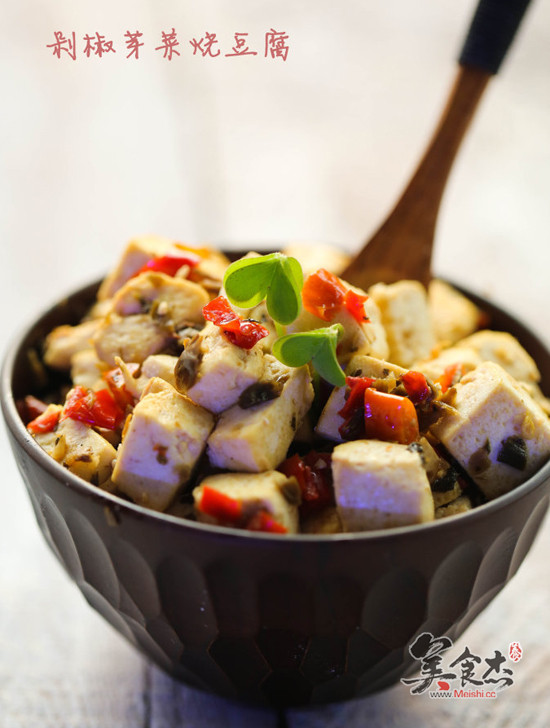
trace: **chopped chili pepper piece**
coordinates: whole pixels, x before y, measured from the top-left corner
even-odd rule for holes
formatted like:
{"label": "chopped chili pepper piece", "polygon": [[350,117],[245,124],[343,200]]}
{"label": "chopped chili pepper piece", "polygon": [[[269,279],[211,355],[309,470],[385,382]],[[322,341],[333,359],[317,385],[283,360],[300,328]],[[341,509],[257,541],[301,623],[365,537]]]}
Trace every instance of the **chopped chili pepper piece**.
{"label": "chopped chili pepper piece", "polygon": [[[120,367],[116,367],[103,374],[103,378],[107,384],[112,395],[115,401],[120,408],[124,410],[128,407],[132,407],[136,401],[133,394],[127,390],[124,376]],[[132,375],[139,369],[139,365],[134,363],[130,363],[126,365]]]}
{"label": "chopped chili pepper piece", "polygon": [[446,367],[443,374],[435,381],[441,385],[442,393],[444,393],[464,375],[464,365],[461,363],[455,363]]}
{"label": "chopped chili pepper piece", "polygon": [[61,419],[71,418],[92,426],[113,430],[119,426],[126,415],[116,402],[108,389],[102,389],[97,391],[87,390],[81,386],[77,386],[69,392],[62,414]]}
{"label": "chopped chili pepper piece", "polygon": [[343,307],[360,323],[368,321],[363,305],[369,296],[357,293],[351,289],[347,289],[337,276],[324,269],[320,269],[307,277],[303,285],[302,294],[303,305],[306,310],[325,321],[331,321]]}
{"label": "chopped chili pepper piece", "polygon": [[27,424],[27,429],[33,434],[41,434],[53,431],[58,423],[60,415],[59,409],[52,409],[50,411],[46,410],[39,415],[37,417]]}
{"label": "chopped chili pepper piece", "polygon": [[240,501],[210,487],[205,485],[203,488],[203,492],[199,507],[202,512],[213,517],[220,521],[224,525],[238,525],[242,514],[242,506]]}
{"label": "chopped chili pepper piece", "polygon": [[341,282],[335,275],[324,269],[320,269],[307,277],[302,288],[302,299],[304,307],[309,312],[325,321],[331,321],[344,304],[346,292],[346,289]]}
{"label": "chopped chili pepper piece", "polygon": [[175,276],[179,269],[185,265],[191,268],[196,266],[200,262],[200,258],[192,254],[188,254],[181,256],[167,255],[150,259],[133,275],[136,276],[144,272],[160,272],[172,277]]}
{"label": "chopped chili pepper piece", "polygon": [[222,296],[219,296],[203,307],[202,312],[205,319],[214,323],[215,325],[220,326],[227,324],[238,319],[238,315],[234,312],[226,298]]}
{"label": "chopped chili pepper piece", "polygon": [[247,530],[267,532],[278,533],[287,533],[287,529],[281,524],[274,519],[272,515],[265,509],[257,510],[245,525]]}
{"label": "chopped chili pepper piece", "polygon": [[247,521],[243,522],[243,507],[241,501],[205,485],[199,507],[200,511],[216,519],[220,525],[239,527],[249,530],[279,533],[286,533],[287,529],[282,524],[278,523],[266,509],[260,509],[253,513]]}
{"label": "chopped chili pepper piece", "polygon": [[365,311],[364,305],[369,296],[357,293],[351,289],[348,289],[344,297],[344,304],[347,310],[359,324],[364,323],[369,321]]}
{"label": "chopped chili pepper piece", "polygon": [[83,386],[77,385],[68,393],[65,403],[62,415],[62,419],[71,418],[86,422],[85,418],[90,417],[92,401],[92,394],[90,390],[86,390]]}
{"label": "chopped chili pepper piece", "polygon": [[222,327],[222,332],[225,338],[232,343],[246,350],[250,349],[260,340],[270,333],[264,326],[257,322],[252,320],[239,320],[235,327],[234,322]]}
{"label": "chopped chili pepper piece", "polygon": [[427,382],[425,375],[419,372],[411,370],[402,375],[401,380],[408,396],[415,405],[418,405],[425,402],[430,399],[432,392]]}
{"label": "chopped chili pepper piece", "polygon": [[364,392],[366,388],[371,386],[375,380],[368,377],[346,377],[346,383],[349,388],[349,392],[346,399],[346,403],[338,413],[345,420],[339,427],[339,434],[345,440],[361,439],[365,436],[364,429]]}
{"label": "chopped chili pepper piece", "polygon": [[306,515],[334,503],[334,494],[332,484],[331,457],[330,453],[323,453],[312,451],[302,458],[296,454],[284,461],[278,469],[289,477],[295,476],[301,491],[301,497],[300,514]]}
{"label": "chopped chili pepper piece", "polygon": [[364,402],[364,392],[366,388],[371,387],[375,380],[369,377],[354,377],[348,376],[346,379],[346,384],[350,389],[349,394],[343,407],[338,413],[342,418],[348,418],[358,407],[362,409]]}
{"label": "chopped chili pepper piece", "polygon": [[234,312],[224,296],[219,296],[203,307],[203,315],[205,319],[220,327],[222,333],[227,340],[243,349],[250,349],[260,340],[269,334],[269,330],[256,321],[249,319],[243,319]]}
{"label": "chopped chili pepper piece", "polygon": [[419,429],[417,413],[413,404],[409,398],[378,391],[368,387],[364,392],[364,403],[365,437],[388,441],[392,441],[404,444],[409,444],[419,438]]}

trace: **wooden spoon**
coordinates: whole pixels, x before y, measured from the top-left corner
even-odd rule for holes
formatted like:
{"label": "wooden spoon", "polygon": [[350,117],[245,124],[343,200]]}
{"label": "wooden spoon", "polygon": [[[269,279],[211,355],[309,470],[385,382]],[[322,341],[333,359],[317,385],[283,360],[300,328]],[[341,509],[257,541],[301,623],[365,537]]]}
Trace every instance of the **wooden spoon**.
{"label": "wooden spoon", "polygon": [[448,100],[433,136],[411,180],[387,219],[342,273],[342,278],[364,289],[377,282],[391,283],[401,279],[416,279],[427,285],[431,277],[431,261],[438,210],[452,164],[484,90],[491,76],[496,74],[518,28],[530,0],[480,0],[459,58],[459,69]]}

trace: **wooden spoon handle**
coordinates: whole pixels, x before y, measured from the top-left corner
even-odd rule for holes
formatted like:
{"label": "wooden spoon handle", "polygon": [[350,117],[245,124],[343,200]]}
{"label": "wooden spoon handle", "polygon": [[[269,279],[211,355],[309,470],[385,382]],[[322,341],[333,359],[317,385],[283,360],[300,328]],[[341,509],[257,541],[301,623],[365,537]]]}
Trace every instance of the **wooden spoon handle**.
{"label": "wooden spoon handle", "polygon": [[378,281],[389,283],[405,278],[418,280],[427,285],[430,278],[432,249],[439,206],[454,159],[491,74],[471,68],[460,67],[447,103],[436,130],[420,163],[405,190],[387,219],[341,275],[345,280],[365,288]]}
{"label": "wooden spoon handle", "polygon": [[431,261],[437,217],[441,200],[454,159],[488,81],[498,70],[518,28],[530,0],[480,0],[459,58],[459,69],[446,105],[430,142],[413,176],[399,200],[387,219],[341,275],[353,284],[366,288],[378,280],[390,283],[403,278],[416,279],[427,285],[431,276]]}

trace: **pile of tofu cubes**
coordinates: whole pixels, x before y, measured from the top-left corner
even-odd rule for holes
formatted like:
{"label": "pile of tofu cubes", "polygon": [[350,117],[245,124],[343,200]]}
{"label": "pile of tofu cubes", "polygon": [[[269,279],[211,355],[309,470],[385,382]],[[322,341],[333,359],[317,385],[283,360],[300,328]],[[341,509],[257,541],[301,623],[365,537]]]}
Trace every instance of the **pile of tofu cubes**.
{"label": "pile of tofu cubes", "polygon": [[[489,500],[509,491],[538,470],[550,455],[549,405],[538,386],[540,377],[536,364],[515,338],[504,332],[479,330],[483,315],[471,302],[442,281],[433,281],[428,290],[415,281],[372,285],[365,304],[366,320],[361,323],[343,309],[332,322],[342,323],[345,332],[338,348],[338,358],[347,375],[397,382],[409,369],[425,374],[442,404],[416,442],[409,444],[373,439],[344,441],[340,433],[348,387],[334,387],[321,412],[313,418],[314,391],[310,367],[287,367],[270,354],[275,329],[263,305],[244,314],[264,324],[272,333],[247,350],[229,342],[214,323],[204,321],[201,308],[220,292],[227,259],[215,250],[201,249],[201,261],[191,272],[185,266],[173,276],[152,270],[138,273],[150,259],[181,251],[173,241],[151,235],[130,241],[116,267],[101,284],[95,305],[81,324],[56,328],[46,340],[44,360],[49,367],[70,372],[72,384],[95,390],[105,386],[104,373],[117,366],[135,402],[119,432],[108,431],[63,417],[54,431],[35,436],[44,449],[62,465],[90,482],[151,509],[216,522],[200,508],[206,486],[250,508],[266,510],[286,532],[327,533],[371,530],[426,522],[470,509],[477,500]],[[305,519],[300,517],[300,492],[295,479],[278,470],[296,441],[300,447],[331,451],[334,503]],[[303,331],[330,325],[304,310],[287,331]],[[320,264],[337,272],[346,260],[319,247]],[[181,506],[180,496],[193,488],[194,507]],[[444,395],[437,382],[452,370],[453,379]],[[310,247],[302,258],[313,269],[315,249]]]}

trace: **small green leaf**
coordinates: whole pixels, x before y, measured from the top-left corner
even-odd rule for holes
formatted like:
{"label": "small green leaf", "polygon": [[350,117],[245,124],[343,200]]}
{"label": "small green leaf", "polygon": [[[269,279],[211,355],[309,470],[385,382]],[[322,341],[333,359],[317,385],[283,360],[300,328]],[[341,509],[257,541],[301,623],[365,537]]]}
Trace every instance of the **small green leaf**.
{"label": "small green leaf", "polygon": [[266,291],[270,285],[273,274],[274,262],[271,255],[266,256],[240,259],[232,263],[227,269],[224,276],[223,285],[227,296],[231,303],[242,308],[251,308],[264,300]]}
{"label": "small green leaf", "polygon": [[343,328],[340,324],[336,324],[328,328],[331,333],[330,337],[328,336],[324,339],[322,345],[312,359],[312,364],[321,377],[330,383],[336,386],[344,386],[345,382],[345,376],[343,371],[338,362],[336,354],[336,348],[338,340],[343,333]]}
{"label": "small green leaf", "polygon": [[343,332],[343,327],[339,324],[335,324],[329,327],[287,335],[275,341],[272,350],[275,357],[288,366],[297,367],[305,365],[311,361],[315,369],[323,379],[336,386],[343,386],[345,382],[345,376],[338,362],[336,355],[336,345]]}
{"label": "small green leaf", "polygon": [[289,334],[278,339],[273,343],[272,352],[274,356],[287,366],[296,367],[303,366],[311,361],[319,349],[322,343],[322,337],[318,337],[317,330],[301,333]]}
{"label": "small green leaf", "polygon": [[267,255],[241,259],[230,265],[224,277],[224,286],[226,294],[231,303],[242,308],[251,308],[265,299],[268,312],[275,322],[286,325],[295,320],[301,310],[301,290],[303,282],[303,275],[299,262],[280,253],[273,253]]}

